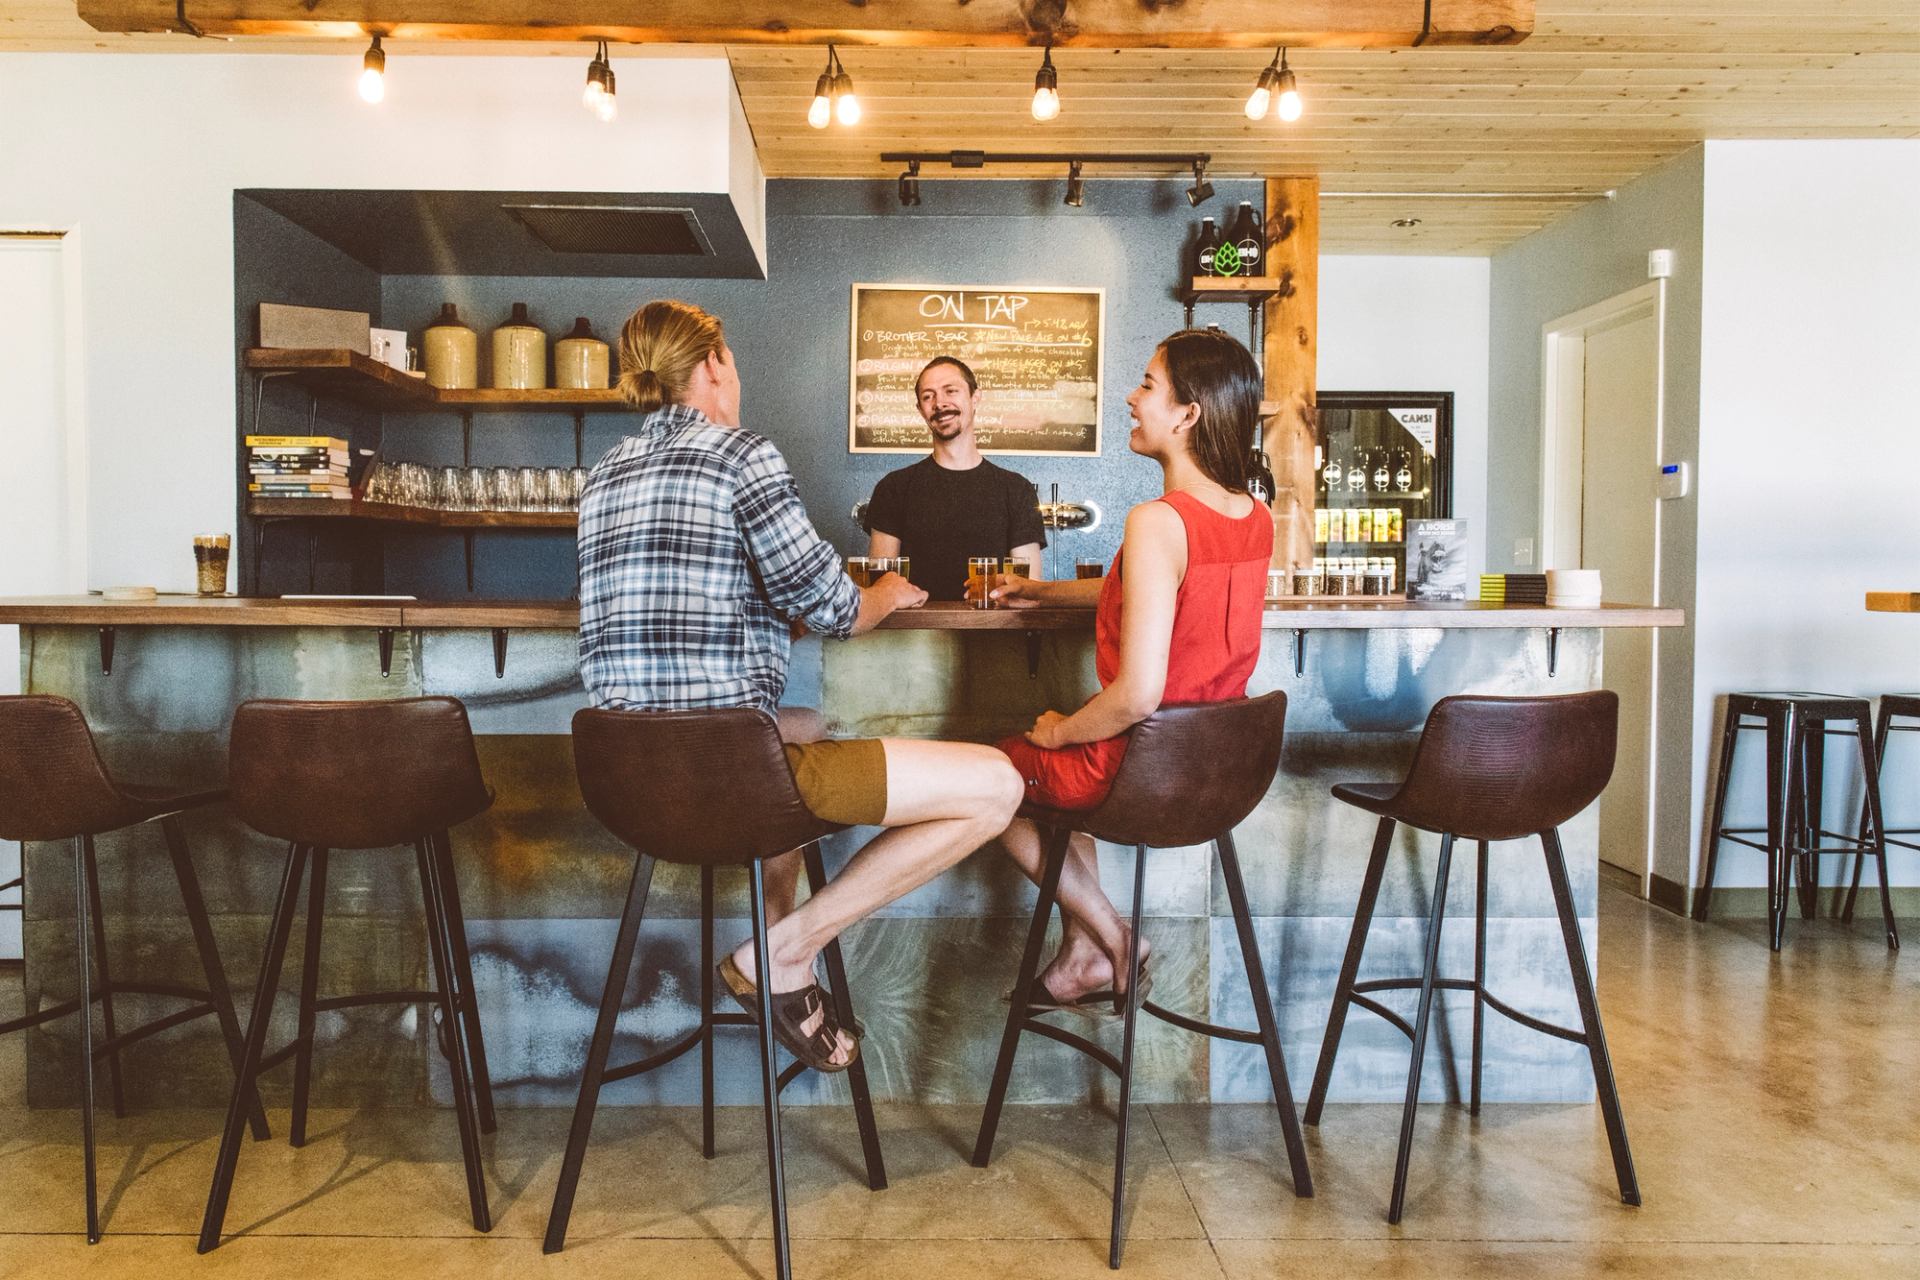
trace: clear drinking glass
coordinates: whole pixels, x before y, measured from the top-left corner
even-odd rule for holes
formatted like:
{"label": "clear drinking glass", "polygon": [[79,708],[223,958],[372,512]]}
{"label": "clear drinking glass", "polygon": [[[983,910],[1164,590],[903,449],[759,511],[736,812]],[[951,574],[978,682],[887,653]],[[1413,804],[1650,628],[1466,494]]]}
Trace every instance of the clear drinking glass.
{"label": "clear drinking glass", "polygon": [[459,467],[445,466],[437,469],[432,490],[433,506],[438,509],[448,511],[460,511],[461,493],[461,472]]}
{"label": "clear drinking glass", "polygon": [[589,474],[589,469],[577,466],[570,470],[570,488],[573,508],[577,511]]}
{"label": "clear drinking glass", "polygon": [[968,562],[967,600],[977,609],[988,609],[998,607],[987,594],[996,583],[996,576],[1000,573],[1001,556],[971,557]]}
{"label": "clear drinking glass", "polygon": [[519,502],[518,510],[533,511],[542,509],[544,500],[543,489],[543,477],[540,469],[533,467],[518,467],[516,471],[516,492]]}
{"label": "clear drinking glass", "polygon": [[569,509],[571,494],[571,483],[567,469],[558,467],[548,467],[543,470],[543,486],[546,502],[544,509],[553,512],[562,512]]}
{"label": "clear drinking glass", "polygon": [[463,469],[461,493],[464,511],[484,511],[488,509],[487,468],[472,466]]}

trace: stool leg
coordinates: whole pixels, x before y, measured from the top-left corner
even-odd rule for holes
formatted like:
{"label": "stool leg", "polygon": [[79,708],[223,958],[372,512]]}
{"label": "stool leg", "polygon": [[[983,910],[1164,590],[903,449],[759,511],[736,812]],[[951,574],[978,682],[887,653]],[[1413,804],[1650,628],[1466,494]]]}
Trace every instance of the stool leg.
{"label": "stool leg", "polygon": [[[1863,799],[1857,834],[1859,843],[1854,856],[1851,881],[1840,917],[1843,922],[1851,923],[1865,859],[1865,847],[1868,841],[1870,814]],[[1883,698],[1878,714],[1874,734],[1874,752],[1872,774],[1877,789],[1882,776],[1890,734],[1891,715]],[[1878,836],[1884,851],[1885,833],[1883,828]]]}
{"label": "stool leg", "polygon": [[1779,951],[1784,941],[1786,900],[1790,890],[1790,860],[1787,856],[1788,836],[1788,776],[1792,735],[1790,717],[1784,714],[1769,715],[1766,728],[1767,750],[1767,818],[1769,943],[1772,950]]}
{"label": "stool leg", "polygon": [[476,1092],[481,1133],[491,1134],[497,1129],[493,1099],[463,913],[460,903],[449,833],[443,830],[430,840],[430,849],[435,854],[452,948],[452,957],[459,986],[459,1001],[469,1053],[468,1071]]}
{"label": "stool leg", "polygon": [[328,850],[315,847],[310,854],[301,983],[298,1001],[298,1018],[290,1125],[290,1145],[296,1148],[305,1146],[316,1016],[317,986],[324,914]]}
{"label": "stool leg", "polygon": [[1337,1053],[1387,860],[1396,823],[1391,818],[1381,818],[1356,907],[1355,919],[1342,965],[1304,1116],[1305,1125],[1317,1126],[1324,1106]]}
{"label": "stool leg", "polygon": [[1707,828],[1708,844],[1701,885],[1694,905],[1693,918],[1699,922],[1707,922],[1722,836],[1727,794],[1733,758],[1740,729],[1741,716],[1730,707],[1724,719],[1711,818]]}
{"label": "stool leg", "polygon": [[1810,851],[1819,848],[1824,808],[1824,762],[1826,739],[1824,722],[1815,722],[1802,728],[1802,758],[1803,780],[1800,814],[1803,845],[1800,869],[1800,911],[1803,919],[1812,919],[1818,915],[1819,856]]}
{"label": "stool leg", "polygon": [[1303,1199],[1313,1196],[1313,1186],[1271,996],[1252,923],[1243,877],[1230,831],[1214,841],[1230,903],[1275,1102],[1280,1117],[1295,1195]]}
{"label": "stool leg", "polygon": [[101,1236],[97,1204],[94,1083],[93,1062],[91,947],[89,935],[87,878],[90,838],[80,837],[74,840],[75,945],[78,988],[78,1009],[81,1031],[81,1102],[87,1239],[89,1244],[97,1244]]}
{"label": "stool leg", "polygon": [[485,1173],[479,1146],[479,1125],[472,1079],[467,1068],[471,1057],[458,1000],[452,943],[444,888],[429,838],[415,843],[418,856],[427,873],[423,896],[441,1017],[453,1040],[453,1053],[446,1055],[467,1181],[472,1225],[479,1232],[489,1232],[492,1225],[485,1183]]}
{"label": "stool leg", "polygon": [[773,1021],[770,954],[765,916],[765,892],[763,864],[757,858],[749,864],[750,894],[758,1002],[758,1027],[763,1089],[763,1114],[768,1160],[768,1174],[773,1221],[772,1228],[777,1280],[791,1280],[787,1208],[780,1120],[779,1074],[772,1028]]}
{"label": "stool leg", "polygon": [[1028,1017],[1028,1007],[1072,832],[1063,828],[1048,832],[1048,848],[1036,903],[1017,976],[990,1089],[972,1159],[974,1166],[984,1168],[990,1164],[996,1132],[1021,1034]]}
{"label": "stool leg", "polygon": [[[89,915],[96,964],[99,974],[99,990],[103,1027],[107,1040],[112,1041],[116,1034],[113,1000],[113,982],[109,965],[107,940],[97,866],[97,850],[92,836],[84,836],[83,843],[85,856],[86,890],[89,901]],[[113,1047],[107,1054],[110,1091],[115,1116],[120,1119],[126,1116],[119,1050]]]}
{"label": "stool leg", "polygon": [[1122,1046],[1120,1060],[1117,1132],[1112,1197],[1109,1262],[1110,1269],[1119,1270],[1124,1248],[1124,1199],[1130,1112],[1131,1083],[1139,1001],[1137,991],[1143,908],[1143,893],[1146,847],[1136,843],[1126,991],[1124,1006]]}
{"label": "stool leg", "polygon": [[[159,824],[166,841],[183,906],[208,986],[209,997],[221,1030],[237,1080],[244,1051],[244,1043],[232,1002],[231,993],[213,934],[204,899],[185,839],[174,816],[161,818]],[[258,1093],[256,1087],[250,1091],[249,1125],[255,1141],[268,1139],[269,1129]]]}
{"label": "stool leg", "polygon": [[1470,1098],[1469,1115],[1478,1116],[1481,1108],[1484,1017],[1484,1000],[1486,980],[1487,886],[1489,867],[1489,842],[1481,839],[1477,844],[1475,963]]}
{"label": "stool leg", "polygon": [[197,1247],[203,1255],[218,1246],[236,1167],[248,1099],[253,1097],[284,958],[300,893],[307,855],[306,846],[290,844],[287,862],[258,977],[243,1055],[230,1101]]}
{"label": "stool leg", "polygon": [[629,979],[654,865],[654,859],[642,854],[637,860],[623,913],[617,930],[607,978],[582,1074],[579,1092],[543,1244],[543,1253],[554,1254],[563,1249],[571,1212],[617,1021]]}
{"label": "stool leg", "polygon": [[1426,1041],[1432,1008],[1443,924],[1445,901],[1454,836],[1443,832],[1433,888],[1425,960],[1412,1040],[1412,1055],[1397,1152],[1394,1182],[1388,1218],[1389,1224],[1401,1222]]}
{"label": "stool leg", "polygon": [[1855,722],[1862,755],[1865,817],[1871,825],[1874,843],[1870,850],[1863,846],[1857,857],[1863,860],[1869,851],[1876,859],[1880,881],[1883,921],[1889,951],[1898,951],[1899,941],[1891,901],[1882,799],[1879,783],[1879,759],[1864,716]]}
{"label": "stool leg", "polygon": [[[887,1180],[869,1089],[864,1058],[856,1058],[847,1073],[871,1191],[886,1190]],[[837,1019],[842,1027],[851,1029],[856,1022],[840,944],[837,937],[823,949],[828,979]],[[823,857],[817,841],[804,849],[804,864],[810,894],[817,894],[826,884]]]}
{"label": "stool leg", "polygon": [[703,1158],[712,1159],[715,1153],[713,980],[714,974],[714,893],[713,868],[704,865],[701,869],[701,936],[700,984],[701,996],[702,1143]]}
{"label": "stool leg", "polygon": [[1571,890],[1557,829],[1550,829],[1540,834],[1586,1042],[1623,1203],[1638,1206],[1641,1200],[1613,1072],[1584,945],[1574,911]]}

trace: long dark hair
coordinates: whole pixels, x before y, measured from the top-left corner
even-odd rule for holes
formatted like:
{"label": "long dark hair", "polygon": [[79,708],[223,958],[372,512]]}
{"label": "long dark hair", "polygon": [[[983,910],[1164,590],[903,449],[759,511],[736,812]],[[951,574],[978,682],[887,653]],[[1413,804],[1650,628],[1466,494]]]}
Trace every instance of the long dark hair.
{"label": "long dark hair", "polygon": [[1186,329],[1172,335],[1160,344],[1176,402],[1198,406],[1201,415],[1190,437],[1190,452],[1202,472],[1230,491],[1244,492],[1249,481],[1251,448],[1263,392],[1262,375],[1251,353],[1238,341],[1215,329]]}

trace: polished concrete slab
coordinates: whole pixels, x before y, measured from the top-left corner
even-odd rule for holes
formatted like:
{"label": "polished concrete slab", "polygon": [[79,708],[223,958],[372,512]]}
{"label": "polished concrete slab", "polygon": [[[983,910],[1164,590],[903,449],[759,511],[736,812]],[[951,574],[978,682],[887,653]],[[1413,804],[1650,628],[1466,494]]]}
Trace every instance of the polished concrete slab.
{"label": "polished concrete slab", "polygon": [[[1477,1122],[1453,1106],[1422,1107],[1404,1224],[1384,1223],[1398,1108],[1334,1105],[1308,1139],[1319,1195],[1296,1200],[1285,1178],[1277,1118],[1270,1105],[1157,1103],[1135,1109],[1126,1274],[1138,1277],[1569,1277],[1912,1276],[1920,1272],[1920,960],[1888,955],[1870,925],[1800,924],[1786,953],[1768,953],[1759,921],[1695,926],[1608,889],[1601,892],[1601,990],[1646,1202],[1636,1210],[1619,1204],[1598,1112],[1590,1104],[1489,1107]],[[17,1036],[0,1042],[0,1276],[365,1276],[369,1275],[771,1277],[772,1261],[758,1113],[723,1109],[716,1160],[700,1160],[698,1111],[619,1106],[601,1113],[564,1254],[539,1253],[567,1116],[550,1107],[506,1111],[487,1149],[495,1231],[481,1238],[469,1230],[453,1115],[441,1107],[316,1111],[306,1149],[285,1146],[285,1111],[272,1111],[276,1140],[244,1146],[224,1246],[204,1259],[192,1251],[221,1116],[210,1108],[103,1117],[100,1169],[106,1240],[89,1249],[81,1237],[78,1117],[71,1109],[26,1109],[23,1053]],[[785,1114],[796,1276],[807,1277],[1101,1276],[1105,1270],[1111,1107],[1011,1106],[991,1169],[966,1162],[979,1112],[973,1106],[889,1105],[880,1112],[890,1189],[867,1191],[851,1112],[835,1106],[792,1107]],[[0,1017],[21,1007],[18,975],[0,973]],[[1303,1095],[1312,1061],[1289,1061]],[[186,1042],[207,1032],[193,1027],[167,1034]]]}

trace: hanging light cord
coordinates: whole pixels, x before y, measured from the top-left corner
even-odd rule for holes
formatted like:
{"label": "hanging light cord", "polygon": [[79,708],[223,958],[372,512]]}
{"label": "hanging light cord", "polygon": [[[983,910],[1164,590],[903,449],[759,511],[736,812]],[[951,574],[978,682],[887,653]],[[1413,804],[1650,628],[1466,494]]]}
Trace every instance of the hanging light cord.
{"label": "hanging light cord", "polygon": [[1422,28],[1418,35],[1413,42],[1413,47],[1421,47],[1428,38],[1431,32],[1432,0],[1424,0]]}
{"label": "hanging light cord", "polygon": [[197,39],[207,38],[204,32],[195,25],[188,17],[186,13],[186,0],[176,0],[176,30],[184,34],[188,34]]}

